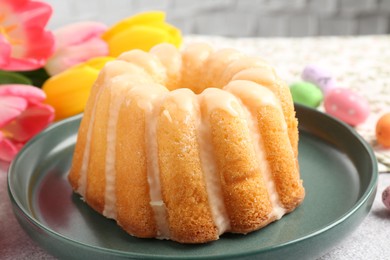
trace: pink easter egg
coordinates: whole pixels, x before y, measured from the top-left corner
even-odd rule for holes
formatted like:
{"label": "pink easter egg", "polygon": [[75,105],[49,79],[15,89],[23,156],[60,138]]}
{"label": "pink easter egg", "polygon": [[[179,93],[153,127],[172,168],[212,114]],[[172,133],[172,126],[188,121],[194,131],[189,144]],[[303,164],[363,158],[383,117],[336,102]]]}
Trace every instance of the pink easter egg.
{"label": "pink easter egg", "polygon": [[390,186],[386,188],[382,193],[382,201],[387,208],[390,209]]}
{"label": "pink easter egg", "polygon": [[324,103],[325,111],[329,114],[352,126],[355,126],[364,122],[367,118],[370,112],[369,104],[366,99],[349,89],[343,88],[335,88],[328,93],[325,98]]}

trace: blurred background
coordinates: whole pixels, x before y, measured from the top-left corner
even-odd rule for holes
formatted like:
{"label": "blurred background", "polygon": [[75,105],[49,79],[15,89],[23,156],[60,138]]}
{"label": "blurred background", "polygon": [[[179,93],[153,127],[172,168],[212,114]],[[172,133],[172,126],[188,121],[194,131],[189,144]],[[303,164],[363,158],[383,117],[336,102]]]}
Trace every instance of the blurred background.
{"label": "blurred background", "polygon": [[390,33],[390,0],[197,0],[82,0],[44,0],[52,5],[55,11],[50,21],[49,28],[53,29],[72,22],[90,20],[103,22],[110,26],[121,19],[139,12],[149,10],[164,10],[167,14],[167,21],[180,28],[184,34],[217,35],[235,37],[278,37],[283,36],[292,37],[336,35],[352,35],[385,34]]}

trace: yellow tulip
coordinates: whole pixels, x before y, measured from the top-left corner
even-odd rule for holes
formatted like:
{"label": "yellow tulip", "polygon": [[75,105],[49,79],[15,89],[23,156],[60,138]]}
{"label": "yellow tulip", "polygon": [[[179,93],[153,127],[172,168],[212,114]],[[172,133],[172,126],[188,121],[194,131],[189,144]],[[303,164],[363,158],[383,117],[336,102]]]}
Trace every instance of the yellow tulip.
{"label": "yellow tulip", "polygon": [[102,37],[107,43],[109,47],[109,55],[115,57],[126,51],[133,49],[140,49],[148,52],[153,46],[160,43],[167,42],[179,47],[182,42],[181,32],[173,26],[165,22],[165,13],[160,11],[153,11],[138,14],[123,20],[119,22],[104,33]]}
{"label": "yellow tulip", "polygon": [[42,87],[47,96],[46,103],[54,107],[55,111],[55,120],[63,119],[83,112],[87,102],[93,84],[97,78],[100,71],[107,62],[115,59],[111,57],[97,57],[99,58],[94,58],[88,61],[75,66],[48,79]]}

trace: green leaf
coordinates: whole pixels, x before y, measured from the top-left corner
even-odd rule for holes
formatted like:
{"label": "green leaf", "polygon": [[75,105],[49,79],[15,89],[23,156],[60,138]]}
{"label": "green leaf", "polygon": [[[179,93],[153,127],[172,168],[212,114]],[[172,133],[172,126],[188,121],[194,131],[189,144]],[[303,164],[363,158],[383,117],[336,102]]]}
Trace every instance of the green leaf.
{"label": "green leaf", "polygon": [[32,83],[32,81],[28,78],[18,73],[14,72],[4,71],[0,71],[0,84],[24,84],[31,85]]}
{"label": "green leaf", "polygon": [[33,85],[37,87],[42,87],[43,83],[50,77],[44,68],[41,68],[36,70],[30,71],[26,71],[18,72],[18,73],[23,75],[31,80]]}

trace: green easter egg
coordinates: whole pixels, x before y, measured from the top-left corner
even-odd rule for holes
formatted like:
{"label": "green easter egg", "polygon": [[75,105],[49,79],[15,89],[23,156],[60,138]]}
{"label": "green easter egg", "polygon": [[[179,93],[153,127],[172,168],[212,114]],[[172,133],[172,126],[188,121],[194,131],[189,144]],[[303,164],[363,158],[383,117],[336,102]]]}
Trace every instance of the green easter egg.
{"label": "green easter egg", "polygon": [[323,95],[320,89],[315,85],[311,83],[307,82],[299,82],[292,84],[290,87],[290,91],[292,95],[293,101],[300,104],[315,108],[319,106],[323,99]]}

